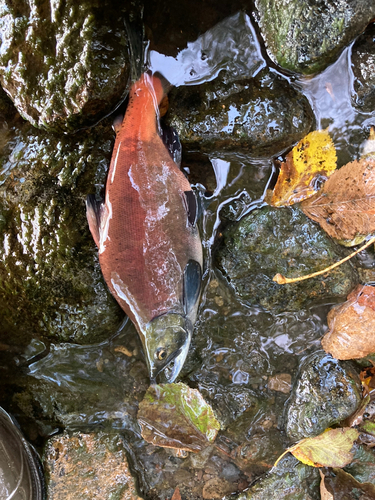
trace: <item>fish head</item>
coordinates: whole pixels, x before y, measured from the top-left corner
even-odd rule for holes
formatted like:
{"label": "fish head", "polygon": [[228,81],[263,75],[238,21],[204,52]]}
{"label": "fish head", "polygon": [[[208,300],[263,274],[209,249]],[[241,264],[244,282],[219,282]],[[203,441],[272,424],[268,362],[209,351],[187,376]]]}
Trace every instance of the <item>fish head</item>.
{"label": "fish head", "polygon": [[191,340],[193,327],[191,321],[187,318],[179,314],[173,313],[168,313],[155,318],[147,324],[144,337],[144,348],[150,376],[151,384],[157,380],[162,383],[172,383],[177,377],[186,359]]}

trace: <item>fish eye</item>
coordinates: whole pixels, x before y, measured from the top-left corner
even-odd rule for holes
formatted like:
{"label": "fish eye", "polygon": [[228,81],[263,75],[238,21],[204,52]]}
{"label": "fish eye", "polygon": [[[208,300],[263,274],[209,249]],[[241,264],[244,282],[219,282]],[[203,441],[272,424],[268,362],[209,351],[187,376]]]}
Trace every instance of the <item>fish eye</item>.
{"label": "fish eye", "polygon": [[167,350],[165,348],[161,347],[156,350],[155,355],[156,358],[161,361],[165,359],[167,356]]}

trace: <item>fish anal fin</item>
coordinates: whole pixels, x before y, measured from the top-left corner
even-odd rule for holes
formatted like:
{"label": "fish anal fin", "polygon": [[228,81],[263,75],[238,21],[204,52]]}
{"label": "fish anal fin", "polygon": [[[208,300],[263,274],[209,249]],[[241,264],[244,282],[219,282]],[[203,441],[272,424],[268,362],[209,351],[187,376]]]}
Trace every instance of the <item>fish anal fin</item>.
{"label": "fish anal fin", "polygon": [[201,289],[202,275],[202,271],[201,266],[196,260],[190,259],[185,267],[184,274],[183,301],[186,316],[188,316],[195,308],[199,299]]}
{"label": "fish anal fin", "polygon": [[98,248],[100,244],[100,227],[101,213],[103,205],[103,202],[97,200],[95,195],[91,194],[87,196],[86,203],[86,214],[89,226],[90,231],[96,244]]}

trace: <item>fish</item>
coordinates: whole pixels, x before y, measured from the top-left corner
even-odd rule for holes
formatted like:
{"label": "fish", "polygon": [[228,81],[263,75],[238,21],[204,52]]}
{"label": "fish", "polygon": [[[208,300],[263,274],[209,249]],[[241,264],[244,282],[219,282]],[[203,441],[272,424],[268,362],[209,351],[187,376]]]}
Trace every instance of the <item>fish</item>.
{"label": "fish", "polygon": [[161,75],[145,73],[131,86],[125,115],[117,133],[105,187],[105,198],[101,201],[92,195],[88,196],[86,203],[89,227],[99,251],[99,261],[104,279],[114,297],[135,326],[142,342],[151,381],[160,380],[169,384],[177,378],[186,359],[198,310],[202,280],[203,256],[201,241],[197,225],[198,207],[196,196],[188,180],[173,159],[162,139],[159,130],[158,106],[168,93],[168,83]]}

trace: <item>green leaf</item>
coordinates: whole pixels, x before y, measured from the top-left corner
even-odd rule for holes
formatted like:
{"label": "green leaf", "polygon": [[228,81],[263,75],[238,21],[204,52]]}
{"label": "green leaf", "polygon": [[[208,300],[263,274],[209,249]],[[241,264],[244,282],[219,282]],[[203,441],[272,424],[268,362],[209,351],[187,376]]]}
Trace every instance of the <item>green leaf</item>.
{"label": "green leaf", "polygon": [[365,431],[366,432],[375,436],[375,423],[370,421],[366,421],[362,423],[361,430]]}
{"label": "green leaf", "polygon": [[142,437],[147,441],[155,445],[189,451],[198,452],[209,443],[215,440],[217,434],[220,429],[220,424],[216,419],[211,407],[206,403],[198,390],[192,389],[181,383],[174,384],[152,385],[146,393],[144,399],[140,404],[138,414],[138,421],[141,427]]}

